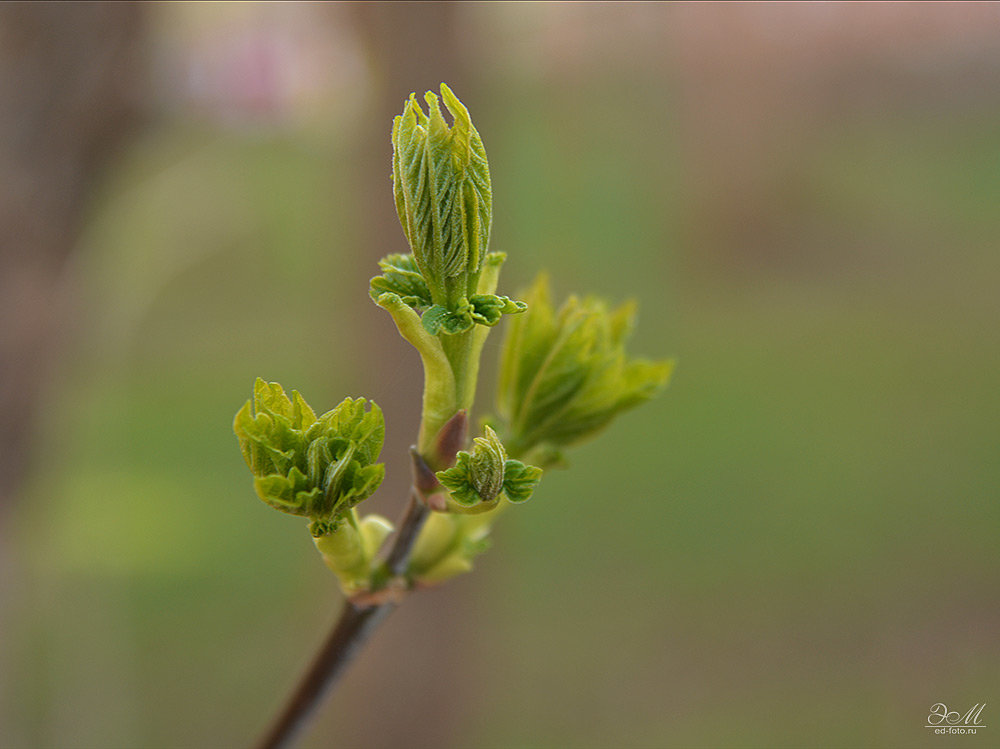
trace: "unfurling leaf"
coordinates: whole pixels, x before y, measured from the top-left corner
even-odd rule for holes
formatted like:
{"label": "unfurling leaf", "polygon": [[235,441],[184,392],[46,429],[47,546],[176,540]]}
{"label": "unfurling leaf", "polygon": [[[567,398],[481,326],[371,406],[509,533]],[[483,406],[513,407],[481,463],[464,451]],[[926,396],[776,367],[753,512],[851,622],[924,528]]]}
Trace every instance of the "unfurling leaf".
{"label": "unfurling leaf", "polygon": [[455,465],[447,470],[437,472],[438,481],[447,489],[454,509],[461,512],[482,512],[493,508],[499,503],[501,494],[505,494],[512,502],[522,502],[528,499],[541,477],[541,469],[507,458],[506,450],[493,430],[486,425],[484,437],[475,438],[472,452],[462,451],[458,453]]}
{"label": "unfurling leaf", "polygon": [[[635,311],[634,304],[625,304],[612,311],[602,299],[570,297],[557,312],[551,303],[547,279],[541,275],[525,296],[529,310],[513,319],[503,346],[497,408],[507,443],[514,455],[530,455],[547,466],[556,461],[560,448],[585,440],[607,425],[616,415],[653,397],[665,387],[674,364],[669,361],[656,362],[629,358],[624,347],[631,332]],[[553,458],[548,464],[541,456]]]}
{"label": "unfurling leaf", "polygon": [[254,389],[254,397],[241,408],[234,421],[234,429],[244,457],[253,474],[256,493],[264,502],[281,511],[310,518],[312,535],[319,536],[333,532],[340,524],[346,512],[374,493],[384,477],[384,465],[376,462],[384,440],[384,424],[381,409],[363,399],[346,399],[332,410],[318,417],[298,392],[293,391],[290,399],[278,383],[267,383],[258,377]]}
{"label": "unfurling leaf", "polygon": [[378,263],[384,274],[372,278],[370,282],[370,295],[376,302],[382,293],[389,292],[396,294],[406,304],[419,312],[424,310],[432,305],[430,292],[412,254],[391,254]]}
{"label": "unfurling leaf", "polygon": [[496,325],[504,314],[513,314],[525,311],[527,305],[523,302],[514,301],[505,296],[479,294],[471,296],[467,301],[462,300],[456,305],[456,309],[451,310],[441,305],[432,305],[422,316],[422,325],[432,335],[443,333],[451,335],[467,331],[476,323],[490,327]]}
{"label": "unfurling leaf", "polygon": [[528,307],[524,302],[512,300],[505,296],[499,296],[491,294],[475,294],[468,299],[471,306],[471,317],[475,322],[492,327],[499,322],[503,314],[517,314],[525,311]]}
{"label": "unfurling leaf", "polygon": [[541,468],[525,464],[518,460],[508,459],[506,463],[503,484],[503,491],[508,500],[514,503],[520,503],[529,499],[540,480],[543,472]]}
{"label": "unfurling leaf", "polygon": [[441,305],[434,305],[422,315],[421,322],[426,331],[432,335],[438,335],[442,333],[452,335],[464,332],[471,328],[474,322],[468,303],[460,307],[459,311],[453,311]]}

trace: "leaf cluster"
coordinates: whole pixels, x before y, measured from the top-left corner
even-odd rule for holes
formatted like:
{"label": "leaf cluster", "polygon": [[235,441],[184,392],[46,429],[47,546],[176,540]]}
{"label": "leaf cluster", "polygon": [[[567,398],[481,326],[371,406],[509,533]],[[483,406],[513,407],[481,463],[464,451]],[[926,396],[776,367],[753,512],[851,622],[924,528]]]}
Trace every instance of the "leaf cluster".
{"label": "leaf cluster", "polygon": [[634,326],[635,304],[626,303],[613,310],[601,299],[569,297],[558,311],[553,307],[547,277],[540,275],[526,295],[528,311],[512,320],[502,349],[497,405],[507,443],[512,453],[522,455],[532,451],[539,461],[550,465],[561,460],[560,449],[589,438],[608,424],[615,416],[653,397],[666,386],[674,363],[630,358],[624,348]]}
{"label": "leaf cluster", "polygon": [[288,397],[279,383],[268,383],[258,377],[252,399],[245,403],[234,419],[234,429],[243,455],[254,476],[255,491],[264,502],[283,512],[311,518],[313,536],[320,536],[335,530],[347,512],[375,491],[384,477],[384,465],[376,462],[384,440],[384,423],[381,410],[373,402],[368,410],[365,398],[345,398],[338,406],[319,417],[296,390]]}
{"label": "leaf cluster", "polygon": [[[433,584],[470,569],[474,558],[488,546],[491,523],[507,504],[528,501],[540,481],[543,469],[562,462],[561,450],[591,437],[619,414],[656,395],[668,382],[673,363],[628,357],[625,348],[634,324],[635,306],[629,302],[613,309],[597,297],[570,297],[558,310],[552,303],[547,279],[541,275],[521,302],[495,294],[505,253],[487,253],[492,221],[492,189],[484,145],[464,105],[444,83],[440,94],[425,93],[426,113],[412,93],[393,125],[393,184],[396,209],[411,252],[389,255],[380,261],[381,274],[370,280],[369,296],[390,314],[402,337],[419,351],[425,373],[421,423],[414,451],[414,493],[431,511],[419,534],[400,531],[395,549],[411,555],[407,576],[411,584]],[[309,518],[316,546],[348,595],[381,588],[391,571],[378,563],[378,551],[393,526],[377,515],[360,518],[354,507],[375,492],[384,477],[384,466],[377,461],[385,437],[382,411],[362,398],[347,398],[332,410],[318,417],[296,390],[289,397],[279,384],[256,380],[252,399],[238,411],[233,425],[260,499],[278,510]],[[495,426],[504,436],[503,443],[489,424],[465,451],[467,419],[475,397],[481,354],[489,332],[506,314],[515,314],[502,348]],[[441,111],[441,99],[453,118],[450,126]]]}
{"label": "leaf cluster", "polygon": [[[379,261],[383,274],[371,279],[369,293],[373,300],[378,301],[382,294],[390,293],[399,297],[402,302],[420,314],[423,327],[431,335],[442,333],[452,335],[468,331],[475,324],[494,327],[504,314],[515,314],[525,311],[527,306],[524,302],[512,300],[506,296],[479,293],[458,299],[450,308],[433,302],[427,283],[412,254],[392,254]],[[503,262],[500,253],[491,253],[488,258],[495,256],[497,262]]]}

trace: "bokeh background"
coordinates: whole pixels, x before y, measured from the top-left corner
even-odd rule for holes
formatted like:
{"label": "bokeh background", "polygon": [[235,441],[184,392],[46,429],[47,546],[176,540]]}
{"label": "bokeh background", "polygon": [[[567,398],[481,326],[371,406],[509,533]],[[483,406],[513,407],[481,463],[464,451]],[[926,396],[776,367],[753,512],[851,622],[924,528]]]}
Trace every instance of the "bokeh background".
{"label": "bokeh background", "polygon": [[[389,481],[370,506],[396,517],[408,482],[405,452],[418,422],[419,362],[365,293],[378,256],[405,248],[391,202],[389,126],[405,95],[449,81],[470,108],[489,150],[495,193],[493,248],[509,252],[502,288],[512,292],[546,267],[560,296],[575,290],[642,301],[634,351],[679,360],[670,390],[571,455],[572,471],[548,474],[532,502],[504,518],[474,574],[410,599],[372,640],[304,739],[303,747],[626,747],[995,746],[1000,732],[1000,490],[1000,5],[993,3],[827,4],[452,3],[344,4],[5,4],[0,11],[0,747],[244,747],[261,731],[310,658],[341,602],[301,523],[256,501],[229,425],[257,374],[300,390],[320,409],[352,394],[374,397],[387,411]],[[986,702],[979,736],[937,737],[923,726],[934,702],[962,711]],[[489,373],[479,395],[483,412],[492,400]]]}

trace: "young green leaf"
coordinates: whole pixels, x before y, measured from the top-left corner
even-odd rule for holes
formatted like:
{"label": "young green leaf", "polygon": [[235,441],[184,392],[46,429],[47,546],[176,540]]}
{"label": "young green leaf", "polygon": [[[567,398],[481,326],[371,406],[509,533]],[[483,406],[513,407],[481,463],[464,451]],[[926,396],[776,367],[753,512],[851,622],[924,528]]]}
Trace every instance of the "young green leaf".
{"label": "young green leaf", "polygon": [[528,499],[541,477],[542,469],[507,458],[506,450],[496,434],[489,426],[484,426],[484,436],[475,439],[472,452],[462,451],[458,453],[455,465],[447,470],[437,472],[438,481],[447,489],[455,510],[461,512],[482,512],[496,507],[503,492],[512,502],[522,502]]}
{"label": "young green leaf", "polygon": [[560,449],[591,437],[620,413],[655,396],[666,385],[674,364],[669,361],[656,362],[629,358],[624,350],[634,322],[635,306],[629,302],[612,311],[602,299],[570,297],[557,312],[551,303],[547,278],[541,275],[526,295],[529,310],[512,321],[502,350],[498,397],[498,409],[508,444],[515,455],[547,455],[556,458]]}
{"label": "young green leaf", "polygon": [[541,468],[525,464],[518,460],[508,459],[505,464],[505,469],[503,483],[503,491],[508,500],[514,503],[520,503],[528,500],[540,481],[543,472]]}
{"label": "young green leaf", "polygon": [[442,305],[433,305],[422,315],[421,320],[424,329],[430,334],[435,336],[444,333],[452,335],[464,332],[470,329],[473,324],[473,318],[468,303],[457,311],[450,310]]}
{"label": "young green leaf", "polygon": [[234,429],[243,455],[254,476],[255,491],[262,501],[286,513],[308,517],[313,521],[312,531],[330,532],[338,526],[344,514],[375,491],[384,477],[384,465],[376,462],[384,440],[384,421],[378,406],[363,399],[346,399],[332,410],[318,417],[298,392],[293,391],[290,399],[278,383],[267,383],[258,378],[254,388],[254,397],[241,408],[234,421]]}
{"label": "young green leaf", "polygon": [[424,310],[432,305],[430,292],[412,254],[391,254],[378,263],[384,274],[372,278],[370,282],[370,295],[376,302],[382,293],[389,292],[396,294],[409,306],[419,312]]}
{"label": "young green leaf", "polygon": [[499,322],[503,314],[517,314],[525,311],[528,307],[524,302],[512,300],[508,297],[491,294],[477,294],[468,298],[471,306],[471,317],[476,322],[491,327]]}

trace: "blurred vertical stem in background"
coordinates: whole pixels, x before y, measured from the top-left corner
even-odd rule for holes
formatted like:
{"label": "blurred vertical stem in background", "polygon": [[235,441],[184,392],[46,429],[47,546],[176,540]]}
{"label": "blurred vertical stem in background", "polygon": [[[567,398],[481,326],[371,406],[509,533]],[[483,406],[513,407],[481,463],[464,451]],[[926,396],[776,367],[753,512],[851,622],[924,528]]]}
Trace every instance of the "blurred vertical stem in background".
{"label": "blurred vertical stem in background", "polygon": [[146,5],[127,3],[0,3],[0,171],[5,179],[0,198],[0,317],[0,383],[0,514],[17,494],[30,460],[31,432],[62,334],[72,317],[65,286],[67,265],[75,249],[89,205],[108,163],[135,131],[140,111],[141,52],[145,38]]}
{"label": "blurred vertical stem in background", "polygon": [[[16,546],[9,542],[9,514],[19,498],[33,463],[38,419],[75,319],[72,263],[87,214],[111,162],[138,129],[141,100],[147,6],[137,3],[0,3],[0,191],[0,479],[0,571],[0,595],[0,601],[7,602],[15,582],[24,583],[11,557]],[[2,696],[20,693],[25,685],[12,683],[16,671],[7,660],[14,652],[0,647],[0,724],[16,732],[17,716],[7,716]],[[7,629],[3,610],[0,625]],[[18,744],[16,735],[4,738]]]}
{"label": "blurred vertical stem in background", "polygon": [[[561,450],[595,434],[619,413],[652,397],[667,383],[671,364],[628,359],[623,348],[632,328],[634,304],[613,311],[600,300],[571,298],[557,312],[550,303],[547,282],[542,278],[530,292],[532,305],[495,293],[506,254],[488,251],[493,215],[492,184],[484,144],[461,100],[442,82],[439,94],[426,91],[423,106],[412,93],[392,125],[394,197],[397,215],[412,252],[388,255],[379,262],[382,273],[370,280],[369,296],[389,314],[401,336],[420,353],[424,377],[421,420],[416,443],[411,449],[411,484],[407,509],[393,541],[382,556],[378,550],[392,530],[391,522],[377,515],[360,516],[356,508],[380,486],[386,470],[379,461],[385,430],[381,408],[363,398],[349,398],[319,416],[298,392],[258,379],[251,399],[238,411],[233,426],[259,498],[277,510],[307,518],[315,546],[336,576],[347,599],[339,619],[316,658],[260,746],[269,749],[289,744],[373,630],[409,591],[437,584],[472,569],[472,560],[487,548],[493,520],[508,506],[529,500],[540,481],[544,467],[565,463]],[[507,315],[517,319],[504,348],[497,412],[469,447],[469,414],[475,398],[480,356],[488,333]],[[542,466],[521,461],[529,456]]]}

